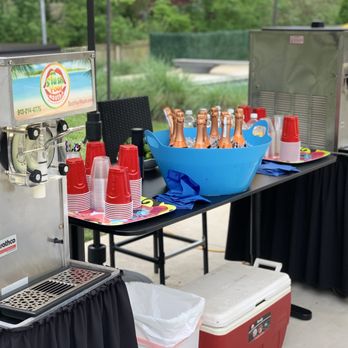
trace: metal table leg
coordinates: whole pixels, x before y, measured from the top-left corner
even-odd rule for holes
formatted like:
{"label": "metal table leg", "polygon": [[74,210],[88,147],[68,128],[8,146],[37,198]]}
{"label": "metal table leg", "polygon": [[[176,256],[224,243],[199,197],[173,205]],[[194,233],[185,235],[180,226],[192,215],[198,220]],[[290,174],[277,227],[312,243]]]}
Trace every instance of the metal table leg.
{"label": "metal table leg", "polygon": [[70,244],[70,255],[71,259],[73,259],[81,261],[85,261],[85,256],[84,235],[84,228],[74,225],[69,224]]}
{"label": "metal table leg", "polygon": [[114,241],[114,235],[110,233],[109,236],[109,249],[110,265],[111,267],[115,267],[115,258]]}
{"label": "metal table leg", "polygon": [[202,215],[202,238],[204,242],[203,246],[203,264],[204,274],[208,273],[209,272],[208,255],[208,242],[207,223],[207,214],[205,211]]}
{"label": "metal table leg", "polygon": [[[157,259],[158,259],[159,255],[158,246],[158,234],[162,232],[160,231],[156,231],[153,235],[153,248],[154,258]],[[154,273],[157,274],[158,274],[158,268],[159,270],[158,263],[154,263]]]}
{"label": "metal table leg", "polygon": [[165,255],[164,250],[163,235],[163,231],[160,231],[158,234],[158,244],[159,260],[158,268],[159,266],[160,284],[166,285],[165,284]]}

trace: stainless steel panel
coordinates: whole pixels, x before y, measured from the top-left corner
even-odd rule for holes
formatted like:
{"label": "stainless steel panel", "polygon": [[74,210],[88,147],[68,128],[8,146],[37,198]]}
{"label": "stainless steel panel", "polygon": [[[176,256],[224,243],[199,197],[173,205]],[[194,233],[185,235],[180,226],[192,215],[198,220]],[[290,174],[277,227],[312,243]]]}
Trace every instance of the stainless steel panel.
{"label": "stainless steel panel", "polygon": [[[4,239],[12,235],[17,235],[17,250],[4,256],[0,257],[0,289],[1,289],[27,276],[30,282],[38,277],[51,272],[66,265],[68,256],[68,240],[67,235],[64,231],[67,226],[66,206],[63,204],[66,199],[64,184],[64,179],[50,180],[46,185],[46,198],[38,199],[34,199],[32,188],[13,185],[9,183],[7,175],[0,173],[0,190],[1,194],[0,201],[0,240]],[[53,243],[53,238],[63,239],[64,244]]]}
{"label": "stainless steel panel", "polygon": [[299,117],[300,131],[300,138],[302,142],[303,145],[306,146],[310,143],[309,138],[310,134],[309,130],[310,128],[307,121],[309,119],[310,115],[310,99],[308,95],[304,95],[296,94],[294,97],[294,114],[298,115]]}
{"label": "stainless steel panel", "polygon": [[[332,137],[325,139],[325,130],[329,129],[328,109],[327,111],[328,102],[327,97],[313,96],[311,100],[311,113],[308,124],[309,132],[309,143],[311,147],[318,148],[333,148],[334,144],[334,138]],[[333,128],[330,132],[330,134],[333,134],[334,130]]]}
{"label": "stainless steel panel", "polygon": [[337,112],[337,125],[338,133],[337,137],[338,147],[348,147],[348,33],[345,33],[344,39],[342,43],[342,48],[343,52],[342,59],[342,68],[341,73],[342,74],[338,75],[337,87],[339,99],[339,106]]}
{"label": "stainless steel panel", "polygon": [[10,57],[0,57],[0,66],[9,66],[16,65],[29,64],[44,63],[57,61],[62,60],[88,59],[93,56],[94,58],[94,51],[82,51],[80,52],[72,52],[56,53],[50,54],[30,55]]}
{"label": "stainless steel panel", "polygon": [[6,310],[7,315],[22,318],[22,317],[36,315],[46,310],[55,303],[62,302],[67,296],[71,296],[78,291],[107,277],[110,273],[103,272],[85,268],[70,267],[55,275],[41,281],[0,301],[0,309]]}
{"label": "stainless steel panel", "polygon": [[1,109],[0,122],[0,126],[5,126],[11,124],[13,119],[13,106],[12,108],[13,102],[12,94],[11,77],[10,70],[6,68],[0,66],[0,91]]}
{"label": "stainless steel panel", "polygon": [[[45,318],[60,308],[69,304],[78,299],[114,278],[120,275],[120,271],[116,269],[99,265],[91,264],[87,266],[90,269],[106,273],[109,273],[111,270],[111,274],[106,278],[86,288],[80,288],[77,294],[70,296],[62,302],[47,310],[35,317],[31,317],[24,320],[16,324],[12,324],[11,322],[3,321],[0,320],[0,327],[11,329],[23,327],[27,327],[35,322],[39,321]],[[87,264],[75,260],[71,260],[67,266],[70,267],[80,267],[85,268]]]}
{"label": "stainless steel panel", "polygon": [[[348,103],[348,93],[342,92],[344,86],[348,90],[348,85],[344,83],[345,75],[347,82],[348,74],[348,65],[345,74],[342,70],[343,62],[348,59],[347,32],[343,31],[302,31],[287,29],[289,30],[268,30],[251,32],[250,39],[249,105],[257,106],[265,106],[270,114],[299,114],[301,138],[304,145],[334,150],[343,145],[348,145],[347,123],[346,119]],[[274,102],[270,99],[274,96]]]}

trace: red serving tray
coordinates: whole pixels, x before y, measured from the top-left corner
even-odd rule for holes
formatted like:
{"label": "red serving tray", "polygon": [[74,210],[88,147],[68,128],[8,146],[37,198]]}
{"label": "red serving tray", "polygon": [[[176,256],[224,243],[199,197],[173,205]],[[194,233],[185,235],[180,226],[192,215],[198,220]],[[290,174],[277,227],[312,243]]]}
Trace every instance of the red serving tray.
{"label": "red serving tray", "polygon": [[141,203],[142,203],[141,207],[135,210],[132,218],[128,219],[118,220],[111,220],[105,217],[105,214],[102,212],[97,212],[91,209],[83,212],[68,212],[69,217],[71,217],[90,222],[104,225],[109,226],[114,226],[128,224],[153,218],[176,210],[176,206],[159,202],[151,198],[142,197]]}
{"label": "red serving tray", "polygon": [[277,162],[275,163],[294,164],[299,164],[306,163],[317,160],[328,156],[332,153],[326,150],[312,149],[302,147],[301,149],[300,156],[300,160],[298,161],[291,162],[287,161],[283,161],[278,158],[274,158],[266,157],[266,155],[263,159],[268,161]]}

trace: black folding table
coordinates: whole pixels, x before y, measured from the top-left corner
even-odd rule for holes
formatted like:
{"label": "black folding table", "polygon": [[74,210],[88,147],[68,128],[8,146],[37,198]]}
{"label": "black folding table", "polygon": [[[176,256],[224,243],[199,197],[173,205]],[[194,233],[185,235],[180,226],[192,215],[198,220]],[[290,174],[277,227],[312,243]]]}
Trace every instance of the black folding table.
{"label": "black folding table", "polygon": [[[155,218],[124,225],[112,226],[108,226],[78,219],[73,217],[69,217],[70,230],[71,234],[71,257],[74,259],[84,259],[84,248],[83,229],[85,228],[114,235],[127,236],[138,236],[155,231],[159,230],[172,224],[205,212],[226,204],[236,202],[250,196],[249,217],[242,223],[247,224],[250,256],[250,262],[259,255],[260,228],[259,224],[260,218],[259,213],[260,193],[279,185],[283,185],[290,181],[313,172],[334,164],[337,156],[331,155],[319,160],[301,164],[297,166],[300,172],[277,177],[256,174],[249,190],[238,194],[219,196],[212,196],[208,197],[212,203],[196,204],[192,210],[176,210],[170,213],[161,215]],[[165,189],[165,185],[162,177],[158,169],[149,172],[145,172],[145,177],[143,185],[143,192],[144,196],[151,197]],[[157,261],[160,271],[160,281],[163,285],[165,281],[165,276],[163,267],[165,258],[164,251],[160,250]],[[164,238],[160,234],[159,239]]]}

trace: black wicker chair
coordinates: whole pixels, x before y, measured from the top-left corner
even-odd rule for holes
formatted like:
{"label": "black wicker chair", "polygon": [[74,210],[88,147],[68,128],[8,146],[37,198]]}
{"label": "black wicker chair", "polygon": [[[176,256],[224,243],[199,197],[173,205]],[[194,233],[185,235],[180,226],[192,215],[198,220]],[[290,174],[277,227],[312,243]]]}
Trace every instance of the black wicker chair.
{"label": "black wicker chair", "polygon": [[[203,249],[203,259],[204,273],[208,272],[207,228],[207,217],[205,212],[202,216],[203,231],[201,240],[196,240],[181,236],[170,234],[166,234],[162,229],[139,236],[129,238],[118,243],[115,243],[113,234],[109,234],[110,265],[115,268],[115,258],[114,251],[120,252],[149,261],[154,263],[154,269],[155,273],[160,272],[160,283],[165,284],[165,260],[196,247],[201,245]],[[119,145],[123,144],[131,135],[131,128],[140,128],[152,130],[151,114],[148,97],[136,97],[98,102],[98,109],[101,115],[103,140],[106,148],[106,154],[110,157],[111,163],[115,163]],[[123,246],[149,236],[153,236],[154,240],[154,253],[153,258],[125,248]],[[168,237],[189,243],[190,245],[169,255],[165,255],[163,241],[163,237]]]}

